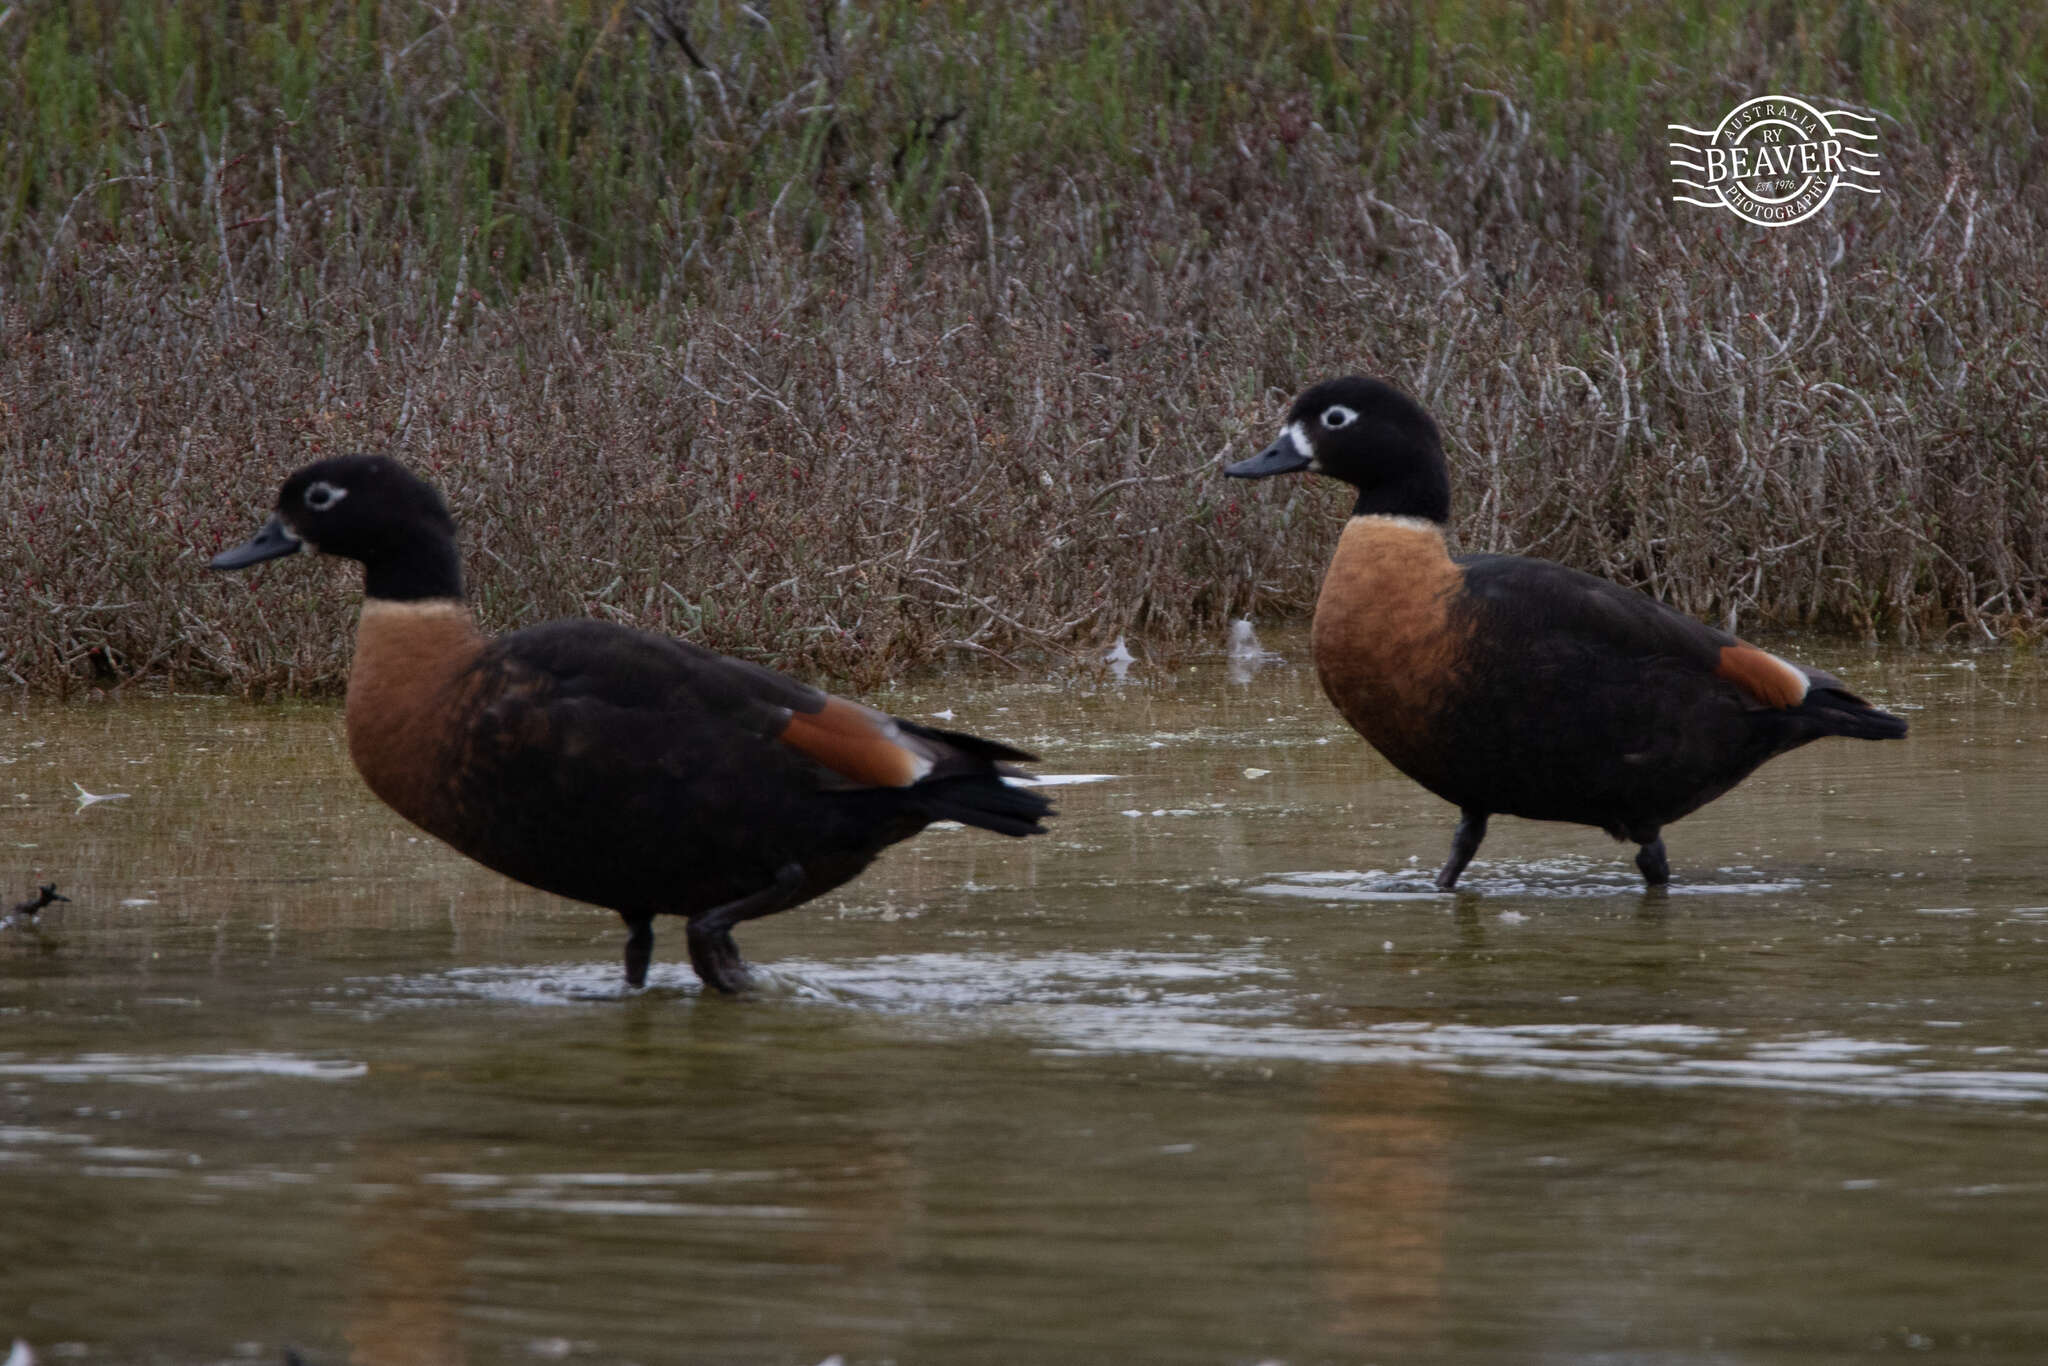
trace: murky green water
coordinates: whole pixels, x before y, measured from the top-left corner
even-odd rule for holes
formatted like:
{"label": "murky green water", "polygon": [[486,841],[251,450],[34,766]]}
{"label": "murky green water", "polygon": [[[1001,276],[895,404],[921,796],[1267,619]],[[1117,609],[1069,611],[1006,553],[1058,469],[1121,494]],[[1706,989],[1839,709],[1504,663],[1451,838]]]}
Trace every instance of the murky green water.
{"label": "murky green water", "polygon": [[[769,989],[750,1001],[700,1000],[671,931],[646,996],[619,998],[617,918],[517,888],[422,839],[371,800],[348,769],[336,711],[188,700],[0,713],[0,897],[53,877],[75,899],[35,931],[0,931],[0,1345],[19,1334],[50,1360],[178,1363],[277,1358],[287,1343],[316,1363],[665,1362],[1822,1362],[1896,1353],[1944,1360],[2040,1362],[2048,1347],[2048,691],[2031,661],[1800,649],[1914,720],[1906,744],[1820,743],[1668,832],[1677,887],[1646,896],[1623,848],[1588,830],[1499,820],[1458,897],[1428,892],[1454,813],[1386,769],[1327,709],[1291,640],[1286,663],[1232,683],[1221,664],[1124,685],[939,684],[883,702],[1040,749],[1046,773],[1110,776],[1065,787],[1056,835],[1026,844],[943,830],[893,852],[845,894],[741,931]],[[74,787],[131,795],[77,809]]]}

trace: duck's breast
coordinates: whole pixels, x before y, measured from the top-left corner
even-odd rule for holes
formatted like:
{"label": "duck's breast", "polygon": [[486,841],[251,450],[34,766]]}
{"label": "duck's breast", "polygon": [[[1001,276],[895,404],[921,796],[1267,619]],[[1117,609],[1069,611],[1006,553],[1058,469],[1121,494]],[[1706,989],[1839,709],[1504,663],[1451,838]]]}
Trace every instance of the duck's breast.
{"label": "duck's breast", "polygon": [[1442,768],[1438,734],[1446,709],[1455,704],[1469,626],[1453,608],[1462,583],[1462,571],[1448,554],[1440,527],[1418,519],[1361,515],[1347,524],[1323,582],[1314,618],[1313,648],[1322,687],[1343,717],[1396,766],[1429,786]]}
{"label": "duck's breast", "polygon": [[472,666],[484,643],[465,607],[451,601],[393,602],[371,599],[364,604],[347,694],[347,731],[351,759],[372,792],[403,816],[431,832],[443,835],[455,813],[447,809],[461,777],[455,770],[471,704]]}

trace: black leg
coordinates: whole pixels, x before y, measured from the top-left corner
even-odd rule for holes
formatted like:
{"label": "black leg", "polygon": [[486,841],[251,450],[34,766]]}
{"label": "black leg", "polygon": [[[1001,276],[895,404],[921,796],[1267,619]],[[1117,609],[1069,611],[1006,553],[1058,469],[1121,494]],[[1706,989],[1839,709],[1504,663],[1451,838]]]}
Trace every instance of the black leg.
{"label": "black leg", "polygon": [[748,971],[729,933],[733,925],[780,911],[791,904],[802,886],[804,870],[794,862],[782,866],[771,886],[692,917],[687,925],[688,945],[693,967],[706,986],[725,993],[736,993],[746,988]]}
{"label": "black leg", "polygon": [[728,994],[735,994],[744,990],[750,982],[750,974],[729,932],[724,930],[704,930],[693,924],[688,929],[688,949],[693,968],[706,987]]}
{"label": "black leg", "polygon": [[1489,816],[1486,812],[1467,809],[1462,812],[1462,818],[1454,837],[1451,855],[1437,876],[1435,885],[1439,891],[1449,891],[1454,888],[1458,878],[1477,851],[1486,834]]}
{"label": "black leg", "polygon": [[624,966],[627,986],[637,989],[644,986],[653,948],[652,915],[631,916],[621,913],[629,929],[624,954]]}
{"label": "black leg", "polygon": [[1635,862],[1649,886],[1662,886],[1668,883],[1670,874],[1666,851],[1663,839],[1659,835],[1642,844]]}

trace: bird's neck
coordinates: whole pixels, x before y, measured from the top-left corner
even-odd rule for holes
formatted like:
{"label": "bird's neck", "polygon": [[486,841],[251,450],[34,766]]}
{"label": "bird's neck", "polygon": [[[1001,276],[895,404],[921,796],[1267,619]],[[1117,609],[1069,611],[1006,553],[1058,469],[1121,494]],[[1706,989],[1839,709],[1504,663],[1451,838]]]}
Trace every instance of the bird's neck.
{"label": "bird's neck", "polygon": [[413,538],[364,562],[366,598],[386,602],[461,601],[463,594],[459,554],[451,537],[434,536]]}
{"label": "bird's neck", "polygon": [[1450,486],[1446,468],[1439,457],[1423,463],[1404,476],[1361,489],[1353,515],[1417,518],[1442,526],[1448,523],[1450,515]]}

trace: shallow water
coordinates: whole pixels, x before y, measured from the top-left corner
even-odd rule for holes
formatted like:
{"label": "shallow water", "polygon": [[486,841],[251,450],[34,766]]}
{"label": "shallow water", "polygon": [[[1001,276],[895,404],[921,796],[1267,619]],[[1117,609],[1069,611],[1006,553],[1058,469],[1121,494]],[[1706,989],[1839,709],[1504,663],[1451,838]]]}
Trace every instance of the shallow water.
{"label": "shallow water", "polygon": [[1589,830],[1500,819],[1456,897],[1429,890],[1455,814],[1390,771],[1327,710],[1295,638],[1280,663],[1233,682],[1221,662],[1112,683],[943,682],[881,698],[890,708],[1032,746],[1067,783],[1055,835],[1025,843],[935,829],[837,896],[740,931],[765,986],[746,1002],[701,999],[669,927],[648,993],[621,996],[616,917],[515,887],[408,830],[355,781],[331,709],[184,700],[0,713],[0,898],[53,878],[74,902],[0,935],[0,1345],[19,1334],[51,1361],[275,1361],[289,1344],[313,1362],[1366,1362],[1809,1363],[1897,1352],[1948,1360],[2035,1362],[2048,1355],[2048,853],[2048,691],[2030,659],[1797,649],[1913,719],[1905,744],[1820,743],[1667,832],[1677,886],[1646,895],[1622,847]]}

